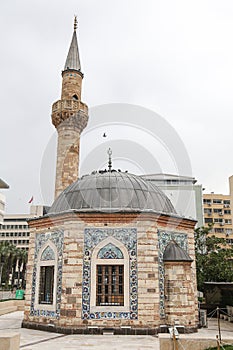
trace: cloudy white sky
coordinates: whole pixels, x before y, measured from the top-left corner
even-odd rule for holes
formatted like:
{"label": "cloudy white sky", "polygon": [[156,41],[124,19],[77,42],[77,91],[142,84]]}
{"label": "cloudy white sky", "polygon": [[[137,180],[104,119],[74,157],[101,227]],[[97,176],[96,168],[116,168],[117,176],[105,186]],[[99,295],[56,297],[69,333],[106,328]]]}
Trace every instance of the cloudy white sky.
{"label": "cloudy white sky", "polygon": [[[233,2],[225,0],[117,0],[74,0],[39,0],[13,0],[0,2],[0,25],[1,47],[0,64],[1,132],[0,142],[1,156],[0,177],[10,185],[10,189],[3,191],[7,201],[7,212],[29,212],[28,201],[33,194],[35,204],[46,202],[41,193],[41,167],[50,142],[56,136],[50,117],[52,103],[59,99],[61,84],[61,71],[64,65],[73,30],[73,15],[77,14],[79,23],[78,36],[82,70],[85,74],[82,99],[90,107],[112,103],[125,103],[145,107],[161,115],[179,135],[185,146],[192,164],[192,175],[209,191],[228,193],[228,177],[233,174],[232,152],[233,148],[233,41]],[[163,165],[163,172],[171,171],[169,166]],[[48,177],[53,177],[53,172],[48,171]],[[55,153],[51,160],[51,164],[55,162]],[[85,147],[81,155],[85,158]],[[139,165],[142,160],[136,159]]]}

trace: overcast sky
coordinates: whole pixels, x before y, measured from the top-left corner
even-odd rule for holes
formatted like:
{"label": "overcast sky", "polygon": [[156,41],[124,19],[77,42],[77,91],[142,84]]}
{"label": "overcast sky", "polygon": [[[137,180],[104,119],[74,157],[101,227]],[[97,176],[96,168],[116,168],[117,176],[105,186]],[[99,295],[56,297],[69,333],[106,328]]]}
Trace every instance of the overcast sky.
{"label": "overcast sky", "polygon": [[[21,213],[30,211],[28,201],[34,195],[34,204],[52,201],[41,194],[41,169],[45,154],[55,138],[55,130],[51,122],[51,104],[60,98],[61,75],[72,36],[74,14],[78,15],[78,38],[82,69],[85,75],[82,96],[82,100],[92,107],[105,104],[118,103],[137,105],[151,110],[162,116],[179,135],[187,150],[192,167],[192,175],[209,191],[228,193],[228,177],[233,174],[233,162],[232,158],[233,142],[233,2],[224,0],[215,1],[211,0],[120,0],[116,1],[110,0],[68,0],[36,0],[13,0],[0,2],[0,25],[1,47],[0,64],[1,131],[0,144],[1,154],[0,177],[10,185],[10,189],[2,191],[6,196],[7,212]],[[143,159],[137,159],[138,169],[143,168]],[[55,164],[55,150],[51,153],[51,164]],[[162,172],[170,172],[171,168],[163,165]],[[109,147],[109,139],[95,141],[105,143]],[[87,133],[83,137],[82,143],[88,142]],[[82,157],[85,158],[85,147],[82,147]],[[53,170],[47,176],[54,178]],[[121,166],[127,167],[126,161]]]}

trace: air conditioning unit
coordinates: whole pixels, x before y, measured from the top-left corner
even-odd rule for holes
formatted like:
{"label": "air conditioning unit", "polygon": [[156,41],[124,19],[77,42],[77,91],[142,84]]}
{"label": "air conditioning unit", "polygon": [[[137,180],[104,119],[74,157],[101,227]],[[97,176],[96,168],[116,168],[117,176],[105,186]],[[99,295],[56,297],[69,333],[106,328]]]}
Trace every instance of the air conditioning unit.
{"label": "air conditioning unit", "polygon": [[199,318],[199,323],[201,327],[207,327],[207,310],[204,310],[200,309]]}
{"label": "air conditioning unit", "polygon": [[220,214],[218,215],[223,216],[223,213],[221,212],[218,213]]}
{"label": "air conditioning unit", "polygon": [[220,226],[224,226],[224,222],[220,222]]}

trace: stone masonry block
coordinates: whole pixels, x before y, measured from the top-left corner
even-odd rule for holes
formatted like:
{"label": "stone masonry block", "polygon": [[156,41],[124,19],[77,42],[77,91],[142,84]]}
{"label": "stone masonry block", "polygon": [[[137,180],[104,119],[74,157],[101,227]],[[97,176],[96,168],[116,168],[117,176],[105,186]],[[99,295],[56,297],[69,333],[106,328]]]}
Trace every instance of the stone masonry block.
{"label": "stone masonry block", "polygon": [[18,350],[20,345],[20,334],[18,333],[1,333],[0,336],[0,349],[3,350]]}

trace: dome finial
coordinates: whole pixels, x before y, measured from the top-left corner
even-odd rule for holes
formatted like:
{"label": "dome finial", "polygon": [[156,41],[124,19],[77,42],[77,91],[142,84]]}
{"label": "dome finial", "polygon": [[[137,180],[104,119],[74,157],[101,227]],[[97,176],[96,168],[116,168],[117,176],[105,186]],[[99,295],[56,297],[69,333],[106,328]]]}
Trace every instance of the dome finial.
{"label": "dome finial", "polygon": [[74,31],[76,31],[77,27],[77,22],[78,24],[77,19],[77,15],[75,15],[74,18]]}
{"label": "dome finial", "polygon": [[110,147],[107,152],[109,156],[108,167],[108,171],[111,172],[112,164],[112,158],[111,160],[112,151]]}

